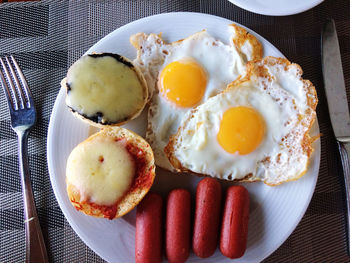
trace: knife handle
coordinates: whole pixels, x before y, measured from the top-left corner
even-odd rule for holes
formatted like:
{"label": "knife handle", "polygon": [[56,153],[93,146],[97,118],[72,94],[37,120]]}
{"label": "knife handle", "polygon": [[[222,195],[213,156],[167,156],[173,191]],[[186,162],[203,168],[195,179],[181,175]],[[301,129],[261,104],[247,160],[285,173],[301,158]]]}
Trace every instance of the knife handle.
{"label": "knife handle", "polygon": [[347,224],[347,243],[348,255],[350,255],[350,165],[349,161],[350,151],[350,142],[339,142],[338,140],[338,145],[341,158],[342,166],[343,167],[344,179],[346,195],[347,216],[346,218]]}

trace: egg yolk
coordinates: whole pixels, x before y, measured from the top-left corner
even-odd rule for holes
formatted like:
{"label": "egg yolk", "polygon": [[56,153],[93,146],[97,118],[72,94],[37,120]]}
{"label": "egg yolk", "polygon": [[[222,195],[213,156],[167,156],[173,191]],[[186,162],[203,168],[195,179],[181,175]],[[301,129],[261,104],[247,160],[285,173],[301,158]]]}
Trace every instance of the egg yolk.
{"label": "egg yolk", "polygon": [[185,59],[187,60],[176,61],[169,64],[163,69],[159,77],[160,81],[159,86],[160,93],[169,101],[174,103],[180,107],[192,107],[201,101],[205,91],[207,80],[206,73],[202,67],[198,63],[191,59]]}
{"label": "egg yolk", "polygon": [[240,106],[231,108],[224,112],[220,125],[219,131],[217,135],[217,139],[222,148],[226,151],[230,153],[235,153],[237,152],[241,155],[245,155],[250,153],[256,149],[260,144],[262,140],[265,133],[265,123],[261,115],[257,111],[249,107]]}

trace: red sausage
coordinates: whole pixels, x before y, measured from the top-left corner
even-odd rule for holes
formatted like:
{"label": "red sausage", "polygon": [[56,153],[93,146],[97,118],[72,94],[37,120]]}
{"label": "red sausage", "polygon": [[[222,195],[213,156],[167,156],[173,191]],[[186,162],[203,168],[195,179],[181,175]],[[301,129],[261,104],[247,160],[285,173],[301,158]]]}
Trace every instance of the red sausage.
{"label": "red sausage", "polygon": [[135,248],[135,259],[136,263],[157,263],[162,261],[162,230],[162,198],[157,194],[152,193],[148,193],[138,206],[136,214],[136,225]]}
{"label": "red sausage", "polygon": [[186,261],[189,256],[190,247],[191,215],[191,198],[190,194],[187,190],[181,189],[175,189],[170,192],[168,196],[167,206],[166,225],[166,252],[167,258],[170,263],[182,263]]}
{"label": "red sausage", "polygon": [[220,220],[221,196],[222,191],[220,183],[216,180],[212,178],[205,178],[197,185],[196,196],[196,204],[194,224],[194,228],[192,246],[194,252],[198,257],[205,258],[209,257],[215,252],[217,245]]}
{"label": "red sausage", "polygon": [[242,257],[246,249],[247,238],[248,230],[249,208],[249,194],[247,190],[242,186],[232,186],[228,188],[227,193],[224,210],[221,231],[220,245],[220,249],[223,255],[232,259]]}

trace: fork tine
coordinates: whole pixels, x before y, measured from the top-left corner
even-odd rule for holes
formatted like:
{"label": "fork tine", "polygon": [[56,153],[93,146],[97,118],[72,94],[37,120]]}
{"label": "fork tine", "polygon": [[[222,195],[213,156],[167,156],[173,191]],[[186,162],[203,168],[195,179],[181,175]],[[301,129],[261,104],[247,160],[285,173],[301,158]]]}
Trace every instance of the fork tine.
{"label": "fork tine", "polygon": [[19,100],[16,92],[11,78],[7,68],[3,60],[3,59],[0,58],[1,66],[2,64],[3,71],[7,80],[9,84],[9,87],[6,83],[6,82],[5,78],[1,79],[3,80],[3,84],[7,86],[6,87],[9,97],[12,98],[11,100],[13,107],[11,107],[15,110],[17,110],[19,109],[18,100]]}
{"label": "fork tine", "polygon": [[11,64],[8,57],[6,56],[5,58],[9,69],[12,76],[12,80],[16,81],[15,82],[15,86],[13,88],[17,90],[17,93],[20,98],[19,104],[20,102],[20,108],[25,108],[26,100],[26,98],[22,91],[21,86],[17,77],[16,73]]}
{"label": "fork tine", "polygon": [[[15,107],[13,102],[12,100],[12,96],[8,88],[8,86],[6,82],[5,78],[1,70],[0,71],[0,77],[4,92],[9,105],[9,108],[12,109]],[[0,60],[3,67],[4,65],[3,60],[0,57]]]}
{"label": "fork tine", "polygon": [[26,80],[17,62],[13,56],[12,55],[10,56],[18,74],[20,78],[24,92],[25,92],[28,103],[28,107],[30,107],[34,106],[34,102],[33,97],[30,90]]}

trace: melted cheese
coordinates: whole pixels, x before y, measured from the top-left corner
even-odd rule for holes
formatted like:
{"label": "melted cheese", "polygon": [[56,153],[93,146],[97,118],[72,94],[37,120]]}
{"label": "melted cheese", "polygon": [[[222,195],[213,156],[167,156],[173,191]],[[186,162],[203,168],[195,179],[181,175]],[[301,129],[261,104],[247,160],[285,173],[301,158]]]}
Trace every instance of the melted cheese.
{"label": "melted cheese", "polygon": [[67,184],[73,185],[80,193],[81,201],[89,201],[99,205],[111,205],[118,201],[130,187],[132,182],[135,170],[134,164],[132,158],[121,141],[115,141],[111,138],[106,136],[95,136],[90,140],[78,145],[71,153],[68,159],[66,168]]}
{"label": "melted cheese", "polygon": [[112,122],[117,122],[135,114],[139,109],[143,107],[144,101],[144,89],[135,71],[129,67],[110,56],[94,57],[88,56],[84,56],[72,65],[67,74],[67,83],[70,88],[66,98],[67,105],[79,113],[91,118],[98,114],[102,116],[102,123]]}

